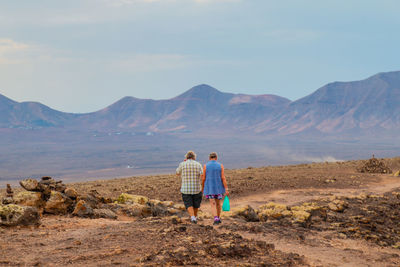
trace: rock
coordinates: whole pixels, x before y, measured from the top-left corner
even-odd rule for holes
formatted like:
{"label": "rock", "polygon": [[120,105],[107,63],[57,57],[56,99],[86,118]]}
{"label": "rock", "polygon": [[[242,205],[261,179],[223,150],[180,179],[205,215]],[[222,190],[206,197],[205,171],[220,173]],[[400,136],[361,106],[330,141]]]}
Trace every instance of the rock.
{"label": "rock", "polygon": [[241,217],[245,219],[246,221],[250,222],[254,222],[259,221],[259,218],[257,214],[253,208],[249,205],[245,205],[247,206],[242,206],[233,208],[232,211],[232,215],[235,217]]}
{"label": "rock", "polygon": [[184,204],[177,204],[173,205],[173,208],[176,209],[183,211],[186,211],[186,208]]}
{"label": "rock", "polygon": [[181,212],[183,211],[173,208],[167,208],[167,211],[169,215],[175,215],[183,213]]}
{"label": "rock", "polygon": [[62,192],[63,194],[66,189],[67,188],[65,184],[62,183],[62,181],[57,181],[55,185],[55,191]]}
{"label": "rock", "polygon": [[363,166],[360,167],[356,170],[362,173],[382,173],[387,174],[392,173],[392,170],[387,166],[383,160],[380,160],[376,158],[373,156],[372,158],[365,162]]}
{"label": "rock", "polygon": [[1,203],[5,205],[10,204],[14,204],[14,199],[11,197],[7,197],[3,198]]}
{"label": "rock", "polygon": [[100,204],[103,202],[104,198],[102,198],[100,194],[95,190],[91,190],[90,192],[83,196],[78,197],[77,200],[83,200],[94,209],[97,208],[99,208]]}
{"label": "rock", "polygon": [[367,198],[367,194],[363,193],[358,194],[360,195],[353,197],[360,200],[365,200]]}
{"label": "rock", "polygon": [[0,225],[10,226],[25,225],[36,225],[40,224],[40,217],[39,213],[37,209],[33,207],[21,206],[13,204],[9,204],[7,205],[0,205]]}
{"label": "rock", "polygon": [[136,203],[132,203],[134,204],[124,204],[120,206],[122,206],[121,209],[122,212],[129,216],[136,217],[148,217],[152,215],[152,211],[150,206],[148,205],[143,205]]}
{"label": "rock", "polygon": [[43,177],[42,177],[40,182],[39,180],[39,185],[41,186],[42,190],[46,191],[50,197],[50,191],[55,191],[56,189],[56,182],[53,178],[49,177]]}
{"label": "rock", "polygon": [[6,187],[6,197],[9,198],[13,198],[13,195],[14,193],[12,189],[10,184],[7,184]]}
{"label": "rock", "polygon": [[17,193],[15,197],[14,198],[14,203],[19,205],[36,207],[38,210],[42,212],[45,205],[45,201],[41,192],[22,191],[22,192]]}
{"label": "rock", "polygon": [[335,200],[329,203],[328,206],[329,209],[336,212],[343,212],[346,207],[347,207],[347,203],[345,201],[337,199],[338,200]]}
{"label": "rock", "polygon": [[73,207],[73,201],[63,193],[55,191],[52,191],[50,197],[46,203],[44,211],[47,213],[56,214],[65,214],[69,212]]}
{"label": "rock", "polygon": [[174,206],[174,202],[170,201],[161,201],[160,203],[165,206],[168,207],[173,207]]}
{"label": "rock", "polygon": [[257,213],[260,220],[261,221],[267,221],[267,219],[280,219],[284,217],[288,217],[292,215],[287,206],[283,204],[274,203],[272,202],[267,203],[267,204],[260,206]]}
{"label": "rock", "polygon": [[156,205],[161,203],[161,201],[157,199],[150,199],[149,202],[151,205]]}
{"label": "rock", "polygon": [[68,196],[68,197],[72,199],[76,199],[78,196],[78,194],[76,190],[72,188],[66,188],[64,192],[64,194]]}
{"label": "rock", "polygon": [[294,222],[300,223],[304,223],[306,222],[310,219],[311,215],[309,212],[302,210],[292,210],[292,214],[291,216]]}
{"label": "rock", "polygon": [[46,185],[56,184],[56,181],[51,177],[50,177],[44,176],[46,177],[42,177],[40,182],[38,183]]}
{"label": "rock", "polygon": [[117,219],[118,216],[112,211],[108,209],[94,209],[93,212],[93,217],[96,218],[102,218],[113,219]]}
{"label": "rock", "polygon": [[86,217],[86,218],[94,216],[94,211],[91,206],[87,204],[84,200],[79,200],[81,201],[78,201],[72,213],[72,215],[80,217]]}
{"label": "rock", "polygon": [[37,180],[29,178],[27,179],[25,179],[19,182],[20,184],[25,190],[30,191],[42,191],[42,189],[40,185]]}
{"label": "rock", "polygon": [[172,216],[168,219],[170,220],[172,224],[177,224],[182,223],[182,219],[180,217],[176,216]]}
{"label": "rock", "polygon": [[126,204],[135,203],[143,205],[149,203],[149,198],[148,198],[144,196],[127,194],[128,193],[123,193],[117,198],[117,202],[121,204]]}
{"label": "rock", "polygon": [[166,216],[172,214],[169,211],[168,207],[167,207],[160,203],[155,205],[150,205],[151,212],[152,216],[159,217]]}

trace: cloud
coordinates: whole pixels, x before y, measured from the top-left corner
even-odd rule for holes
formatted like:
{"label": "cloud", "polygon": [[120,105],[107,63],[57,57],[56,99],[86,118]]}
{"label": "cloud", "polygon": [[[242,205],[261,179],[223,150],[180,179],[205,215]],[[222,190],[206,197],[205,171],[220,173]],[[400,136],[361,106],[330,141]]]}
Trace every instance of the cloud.
{"label": "cloud", "polygon": [[17,42],[11,39],[0,39],[0,64],[16,64],[21,63],[22,57],[23,59],[21,52],[24,53],[30,49],[31,49],[31,47],[25,43]]}
{"label": "cloud", "polygon": [[11,39],[0,39],[0,55],[9,54],[7,53],[12,53],[20,51],[25,50],[30,47],[26,44],[17,42]]}
{"label": "cloud", "polygon": [[135,4],[144,3],[190,3],[190,2],[198,4],[208,4],[225,3],[236,2],[240,2],[243,0],[104,0],[107,4],[111,6],[118,7]]}
{"label": "cloud", "polygon": [[140,72],[163,71],[173,70],[180,69],[184,69],[192,67],[223,65],[241,64],[238,62],[223,60],[211,60],[202,58],[195,56],[190,55],[174,54],[136,54],[134,55],[127,56],[123,59],[112,59],[106,64],[114,71],[131,72]]}
{"label": "cloud", "polygon": [[165,71],[190,68],[195,67],[203,67],[239,64],[242,63],[229,60],[209,59],[193,55],[160,53],[140,53],[136,54],[128,53],[111,53],[101,57],[89,54],[79,56],[72,51],[64,50],[59,50],[52,47],[28,44],[9,39],[0,39],[0,65],[12,64],[14,65],[18,64],[22,67],[31,66],[35,65],[38,68],[46,66],[54,66],[55,68],[65,66],[79,66],[80,68],[89,70],[95,68],[95,66],[103,66],[107,71],[123,73],[138,73],[158,71]]}

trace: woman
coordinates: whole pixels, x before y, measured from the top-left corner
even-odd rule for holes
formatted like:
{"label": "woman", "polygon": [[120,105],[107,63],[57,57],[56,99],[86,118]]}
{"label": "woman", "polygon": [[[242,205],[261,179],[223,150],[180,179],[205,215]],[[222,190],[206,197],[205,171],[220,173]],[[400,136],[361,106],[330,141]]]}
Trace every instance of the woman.
{"label": "woman", "polygon": [[204,194],[206,198],[210,200],[212,214],[214,217],[214,226],[221,223],[220,215],[222,210],[222,199],[224,194],[229,195],[228,187],[224,173],[224,168],[222,164],[217,161],[217,157],[218,157],[216,152],[212,152],[209,156],[209,162],[206,164],[204,166],[202,181],[203,194]]}

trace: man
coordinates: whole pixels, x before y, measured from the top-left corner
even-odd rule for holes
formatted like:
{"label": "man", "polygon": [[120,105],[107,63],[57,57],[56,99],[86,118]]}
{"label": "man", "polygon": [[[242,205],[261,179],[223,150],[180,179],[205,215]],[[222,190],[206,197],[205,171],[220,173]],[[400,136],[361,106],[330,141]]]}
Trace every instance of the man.
{"label": "man", "polygon": [[222,203],[223,195],[229,195],[227,183],[224,173],[224,166],[217,161],[218,157],[216,152],[212,152],[209,156],[209,161],[204,167],[202,179],[202,186],[204,193],[205,197],[210,200],[211,210],[212,214],[214,217],[214,225],[217,225],[221,223],[221,219],[220,219],[222,208]]}
{"label": "man", "polygon": [[176,174],[181,176],[182,181],[181,184],[181,188],[182,198],[185,206],[190,216],[192,223],[197,224],[197,218],[198,210],[200,206],[202,198],[201,179],[203,172],[202,166],[199,162],[195,161],[197,155],[192,151],[188,151],[185,157],[185,161],[181,162],[176,170]]}

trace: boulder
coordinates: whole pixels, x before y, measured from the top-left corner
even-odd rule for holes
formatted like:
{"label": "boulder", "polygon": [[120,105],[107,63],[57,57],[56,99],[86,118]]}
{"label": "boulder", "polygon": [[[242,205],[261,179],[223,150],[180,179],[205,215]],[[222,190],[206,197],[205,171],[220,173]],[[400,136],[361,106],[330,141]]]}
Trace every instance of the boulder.
{"label": "boulder", "polygon": [[46,203],[41,192],[22,191],[22,192],[17,193],[14,197],[14,203],[19,205],[26,206],[30,206],[35,207],[39,210],[43,211],[43,209]]}
{"label": "boulder", "polygon": [[169,215],[176,215],[180,214],[179,215],[183,213],[183,211],[173,208],[167,208],[167,211]]}
{"label": "boulder", "polygon": [[84,200],[79,200],[81,201],[78,201],[72,213],[72,215],[80,217],[91,217],[94,215],[94,211],[91,206],[87,204]]}
{"label": "boulder", "polygon": [[294,222],[298,222],[302,223],[310,220],[310,219],[315,222],[320,221],[326,221],[327,216],[325,207],[319,206],[315,203],[308,203],[306,202],[299,206],[294,206],[290,208],[290,209],[292,213],[292,218]]}
{"label": "boulder", "polygon": [[100,204],[103,202],[104,198],[102,198],[100,194],[95,190],[91,190],[90,192],[82,196],[80,196],[76,199],[79,201],[79,200],[83,200],[94,209],[97,208],[99,208]]}
{"label": "boulder", "polygon": [[68,196],[68,197],[72,199],[76,199],[78,196],[78,194],[76,190],[72,188],[66,188],[64,192],[64,194]]}
{"label": "boulder", "polygon": [[1,204],[7,205],[8,204],[14,204],[14,199],[11,197],[6,197],[2,199]]}
{"label": "boulder", "polygon": [[73,207],[73,201],[63,193],[55,191],[51,191],[51,194],[49,199],[47,200],[44,211],[47,213],[54,214],[65,214],[69,212]]}
{"label": "boulder", "polygon": [[149,202],[147,202],[151,205],[156,205],[161,203],[163,201],[156,199],[149,199]]}
{"label": "boulder", "polygon": [[40,184],[49,185],[55,185],[56,183],[56,181],[51,177],[49,177],[45,176],[47,177],[42,177],[40,182],[39,182]]}
{"label": "boulder", "polygon": [[121,204],[130,204],[135,203],[143,205],[149,203],[149,198],[148,198],[144,196],[127,194],[128,193],[123,193],[117,198],[117,202]]}
{"label": "boulder", "polygon": [[56,182],[53,178],[49,177],[42,177],[40,181],[39,182],[40,187],[41,185],[42,190],[47,192],[50,197],[50,191],[55,191],[56,189]]}
{"label": "boulder", "polygon": [[232,216],[237,217],[241,217],[245,219],[246,221],[253,222],[259,221],[259,218],[256,212],[250,205],[245,205],[247,206],[242,206],[233,208],[232,211]]}
{"label": "boulder", "polygon": [[34,179],[28,178],[29,179],[25,179],[19,182],[20,184],[25,190],[30,191],[42,191],[42,189],[38,181]]}
{"label": "boulder", "polygon": [[298,209],[300,210],[292,210],[291,213],[292,211],[291,217],[294,223],[295,222],[300,223],[304,223],[310,219],[311,215],[310,213],[304,210]]}
{"label": "boulder", "polygon": [[62,192],[63,194],[66,189],[67,188],[65,184],[62,183],[62,181],[57,181],[55,185],[55,191]]}
{"label": "boulder", "polygon": [[183,211],[186,211],[186,208],[184,204],[177,204],[173,205],[173,208],[176,209]]}
{"label": "boulder", "polygon": [[94,209],[93,212],[93,217],[96,218],[104,218],[113,219],[117,219],[118,216],[112,211],[108,209]]}
{"label": "boulder", "polygon": [[165,206],[168,207],[173,207],[174,206],[174,202],[172,201],[161,201],[160,203]]}
{"label": "boulder", "polygon": [[152,216],[159,217],[166,216],[170,214],[168,209],[169,208],[160,203],[155,205],[150,205],[151,212]]}
{"label": "boulder", "polygon": [[328,206],[329,209],[336,212],[343,212],[346,207],[347,209],[347,203],[345,201],[337,199],[338,200],[335,200],[329,203]]}
{"label": "boulder", "polygon": [[292,215],[291,212],[286,205],[270,202],[266,204],[261,206],[260,206],[257,213],[260,220],[261,221],[266,221],[269,219],[280,219],[284,217],[288,217]]}
{"label": "boulder", "polygon": [[14,205],[16,204],[10,204],[6,205],[0,205],[0,225],[8,226],[27,225],[36,225],[40,224],[40,215],[37,209],[33,207]]}
{"label": "boulder", "polygon": [[124,213],[129,216],[136,217],[147,217],[152,216],[152,210],[150,206],[148,205],[143,205],[136,203],[135,203],[127,205],[127,204],[120,205],[122,206],[120,210]]}

